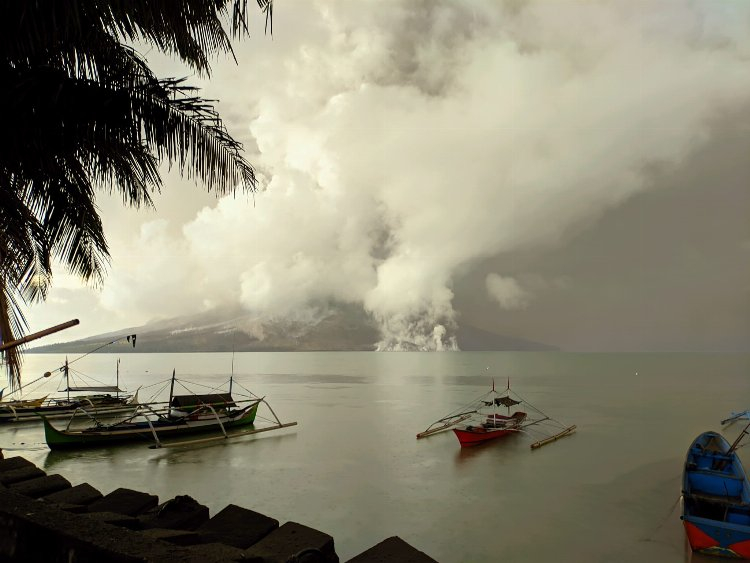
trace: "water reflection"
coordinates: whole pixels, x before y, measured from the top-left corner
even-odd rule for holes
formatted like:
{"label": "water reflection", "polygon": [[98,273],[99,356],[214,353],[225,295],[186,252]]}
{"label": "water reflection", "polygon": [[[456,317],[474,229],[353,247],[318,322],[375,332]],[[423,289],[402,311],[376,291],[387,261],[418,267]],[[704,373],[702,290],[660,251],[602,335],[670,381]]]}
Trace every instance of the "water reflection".
{"label": "water reflection", "polygon": [[518,433],[514,433],[500,437],[496,439],[469,447],[461,447],[456,440],[456,446],[458,449],[454,457],[455,466],[459,466],[482,456],[486,456],[492,458],[497,458],[498,463],[502,463],[502,458],[517,455],[520,437]]}

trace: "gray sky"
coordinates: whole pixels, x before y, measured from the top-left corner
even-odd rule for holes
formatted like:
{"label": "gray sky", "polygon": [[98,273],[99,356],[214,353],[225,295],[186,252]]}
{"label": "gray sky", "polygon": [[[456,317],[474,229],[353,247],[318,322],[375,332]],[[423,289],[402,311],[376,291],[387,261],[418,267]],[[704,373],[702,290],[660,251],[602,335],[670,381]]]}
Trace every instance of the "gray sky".
{"label": "gray sky", "polygon": [[[447,349],[457,321],[574,350],[665,350],[746,349],[750,338],[750,118],[750,3],[742,1],[514,1],[360,0],[349,2],[282,0],[275,3],[273,39],[263,35],[260,17],[249,40],[236,44],[238,62],[217,60],[211,80],[192,77],[208,98],[220,99],[219,110],[262,178],[262,192],[217,198],[171,172],[153,211],[123,210],[118,198],[99,198],[113,257],[105,287],[91,290],[59,270],[48,301],[28,311],[32,331],[77,316],[83,325],[65,332],[66,340],[236,303],[263,318],[306,316],[310,303],[333,300],[361,303],[381,325],[385,350],[406,341]],[[188,71],[151,52],[146,55],[161,75],[184,76]]]}

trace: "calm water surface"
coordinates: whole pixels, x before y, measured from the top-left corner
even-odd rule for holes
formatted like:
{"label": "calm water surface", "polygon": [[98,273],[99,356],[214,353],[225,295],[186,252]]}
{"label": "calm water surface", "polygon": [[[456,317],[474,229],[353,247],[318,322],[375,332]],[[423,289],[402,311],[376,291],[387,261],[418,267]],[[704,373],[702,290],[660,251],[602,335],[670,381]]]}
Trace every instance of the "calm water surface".
{"label": "calm water surface", "polygon": [[[450,353],[245,353],[234,355],[235,378],[258,395],[265,395],[281,419],[299,421],[299,426],[207,447],[153,450],[141,445],[77,452],[49,452],[40,425],[0,428],[0,445],[7,455],[23,455],[50,473],[61,473],[75,484],[88,482],[106,493],[120,486],[156,493],[163,500],[187,493],[210,508],[212,515],[231,502],[284,521],[293,520],[332,534],[342,562],[394,534],[442,562],[654,562],[713,561],[689,553],[679,518],[681,467],[687,448],[696,435],[710,429],[721,430],[720,421],[732,411],[750,408],[750,355],[672,354]],[[517,434],[476,448],[461,450],[451,431],[417,441],[414,435],[434,421],[488,391],[494,375],[501,387],[509,375],[513,389],[553,418],[578,426],[577,434],[531,452],[532,437]],[[122,354],[121,384],[130,390],[168,380],[173,368],[182,379],[214,386],[225,384],[232,369],[232,354]],[[114,382],[116,355],[96,353],[75,363],[76,369],[105,383]],[[63,355],[27,355],[24,366],[26,382],[62,364]],[[730,442],[740,431],[740,423],[723,430]],[[148,399],[160,386],[153,385],[140,391],[140,400]],[[750,469],[750,447],[739,451]]]}

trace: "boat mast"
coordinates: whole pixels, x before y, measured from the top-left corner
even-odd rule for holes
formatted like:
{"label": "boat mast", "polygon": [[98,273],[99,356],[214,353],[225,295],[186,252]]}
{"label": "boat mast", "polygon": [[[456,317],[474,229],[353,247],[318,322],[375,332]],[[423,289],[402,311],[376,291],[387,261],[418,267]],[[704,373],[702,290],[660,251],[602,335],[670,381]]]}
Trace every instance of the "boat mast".
{"label": "boat mast", "polygon": [[69,374],[68,359],[66,355],[66,357],[64,366],[64,370],[66,381],[67,400],[69,401],[70,399],[70,389]]}
{"label": "boat mast", "polygon": [[171,407],[171,403],[173,398],[173,393],[175,378],[175,369],[173,369],[173,372],[171,381],[170,392],[169,403],[169,407]]}
{"label": "boat mast", "polygon": [[118,357],[117,361],[116,372],[116,397],[119,398],[119,370],[120,360]]}
{"label": "boat mast", "polygon": [[[510,381],[508,376],[507,382],[507,386],[506,393],[508,396],[508,398],[510,398],[509,394],[510,388]],[[510,405],[508,405],[507,408],[507,416],[510,416]]]}
{"label": "boat mast", "polygon": [[229,385],[229,394],[231,397],[233,381],[234,363],[235,354],[234,341],[234,332],[233,334],[233,339],[232,343],[233,347],[232,351],[231,368],[230,378]]}

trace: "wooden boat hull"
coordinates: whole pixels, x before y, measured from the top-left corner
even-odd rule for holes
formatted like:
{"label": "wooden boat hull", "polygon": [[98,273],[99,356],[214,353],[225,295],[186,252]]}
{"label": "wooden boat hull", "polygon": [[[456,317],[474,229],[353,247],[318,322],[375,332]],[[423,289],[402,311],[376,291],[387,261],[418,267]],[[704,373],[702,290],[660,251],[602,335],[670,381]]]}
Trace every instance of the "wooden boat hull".
{"label": "wooden boat hull", "polygon": [[485,423],[475,426],[468,426],[462,429],[452,429],[459,441],[461,447],[470,447],[505,436],[518,431],[528,414],[519,411],[510,416],[505,416],[497,414],[492,414],[487,417]]}
{"label": "wooden boat hull", "polygon": [[460,443],[461,447],[468,447],[473,446],[492,440],[502,437],[517,431],[514,429],[510,429],[486,431],[459,429],[453,429],[454,432]]}
{"label": "wooden boat hull", "polygon": [[693,551],[716,556],[750,559],[750,485],[741,462],[735,452],[731,452],[729,443],[718,433],[706,432],[696,438],[687,453],[683,478],[683,512],[681,517],[688,540]]}
{"label": "wooden boat hull", "polygon": [[[153,431],[147,423],[141,422],[131,424],[81,430],[60,430],[53,427],[45,417],[44,424],[46,442],[51,449],[75,449],[116,445],[125,443],[140,442],[156,443],[155,433],[159,440],[185,436],[191,436],[200,434],[221,432],[221,427],[215,419],[185,420],[177,422],[161,421],[152,421]],[[239,412],[218,417],[226,431],[253,425],[257,411],[258,402]]]}

